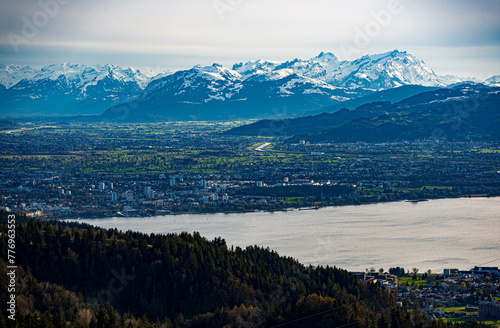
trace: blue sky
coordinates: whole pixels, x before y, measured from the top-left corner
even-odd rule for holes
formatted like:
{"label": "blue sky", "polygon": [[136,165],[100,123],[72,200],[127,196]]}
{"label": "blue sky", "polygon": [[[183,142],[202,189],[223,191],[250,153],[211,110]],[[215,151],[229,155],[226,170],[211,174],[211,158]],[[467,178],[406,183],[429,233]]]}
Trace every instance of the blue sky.
{"label": "blue sky", "polygon": [[451,74],[484,78],[500,73],[500,1],[496,0],[309,0],[67,0],[0,0],[0,63],[37,66],[63,62],[90,64],[113,63],[158,71],[167,68],[174,70],[190,68],[196,64],[209,65],[216,62],[229,67],[236,62],[260,59],[284,61],[296,58],[308,59],[324,51],[332,52],[340,59],[355,59],[367,54],[381,53],[395,49],[407,51],[422,60],[439,74]]}

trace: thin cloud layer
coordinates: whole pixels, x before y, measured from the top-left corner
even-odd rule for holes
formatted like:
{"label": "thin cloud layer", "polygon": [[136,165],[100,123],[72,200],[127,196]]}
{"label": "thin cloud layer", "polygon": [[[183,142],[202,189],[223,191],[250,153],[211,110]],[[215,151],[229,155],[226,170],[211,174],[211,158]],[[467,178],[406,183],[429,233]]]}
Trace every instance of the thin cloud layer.
{"label": "thin cloud layer", "polygon": [[[500,2],[489,0],[479,1],[455,0],[437,1],[419,0],[358,1],[330,0],[270,0],[193,0],[189,1],[169,0],[105,0],[101,1],[51,0],[30,1],[26,0],[0,0],[0,61],[7,63],[30,64],[44,64],[62,61],[102,63],[111,61],[124,65],[149,66],[155,65],[178,69],[188,68],[196,64],[208,65],[215,61],[228,66],[237,61],[257,59],[282,60],[311,57],[322,51],[333,51],[340,59],[355,59],[365,54],[382,52],[394,49],[407,50],[425,61],[439,73],[451,73],[481,77],[487,77],[499,67],[500,59],[493,53],[500,53]],[[470,61],[470,54],[477,56]],[[456,63],[456,67],[450,67],[450,63]]]}

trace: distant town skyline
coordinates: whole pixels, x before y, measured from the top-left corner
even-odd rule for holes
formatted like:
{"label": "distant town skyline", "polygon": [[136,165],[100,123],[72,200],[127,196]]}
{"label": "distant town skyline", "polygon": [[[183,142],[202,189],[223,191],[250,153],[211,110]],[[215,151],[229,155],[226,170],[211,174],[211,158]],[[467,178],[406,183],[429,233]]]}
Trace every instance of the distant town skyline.
{"label": "distant town skyline", "polygon": [[439,75],[449,74],[484,79],[500,73],[500,2],[493,0],[474,1],[468,0],[419,1],[405,0],[374,1],[320,0],[305,1],[293,0],[215,0],[211,1],[111,0],[100,1],[48,0],[33,1],[23,0],[14,1],[0,0],[0,63],[37,66],[67,62],[86,64],[115,63],[122,66],[131,66],[146,71],[155,71],[188,69],[198,64],[204,66],[216,63],[229,67],[234,63],[258,59],[284,61],[296,58],[306,59],[316,56],[322,51],[334,53],[340,60],[352,60],[367,54],[382,53],[396,49],[409,52],[422,60]]}

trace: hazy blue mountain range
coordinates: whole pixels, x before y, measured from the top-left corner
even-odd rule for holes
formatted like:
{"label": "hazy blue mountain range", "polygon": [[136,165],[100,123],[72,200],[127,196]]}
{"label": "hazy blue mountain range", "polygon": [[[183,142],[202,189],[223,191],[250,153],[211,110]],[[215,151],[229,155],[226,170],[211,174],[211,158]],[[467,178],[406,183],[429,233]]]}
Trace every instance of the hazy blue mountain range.
{"label": "hazy blue mountain range", "polygon": [[[206,67],[196,66],[191,69],[164,73],[154,77],[148,77],[138,70],[111,65],[79,65],[73,64],[49,65],[40,69],[10,65],[0,65],[0,115],[4,117],[39,116],[59,116],[103,114],[97,117],[87,117],[88,120],[121,121],[196,120],[211,120],[244,118],[297,117],[327,111],[332,112],[344,107],[352,109],[368,102],[379,101],[398,101],[429,88],[437,88],[469,80],[452,76],[439,76],[422,61],[407,53],[395,50],[384,54],[368,55],[352,61],[342,61],[330,53],[322,53],[317,56],[306,60],[296,59],[284,62],[259,60],[234,64],[231,69],[215,64]],[[499,80],[498,75],[484,82],[495,86]],[[410,85],[414,87],[396,88]]]}
{"label": "hazy blue mountain range", "polygon": [[[136,101],[111,108],[102,115],[102,119],[112,121],[124,120],[129,121],[185,120],[194,119],[199,120],[240,118],[295,117],[316,113],[326,107],[333,111],[340,109],[344,103],[369,95],[377,91],[390,89],[398,86],[415,85],[430,87],[438,87],[462,81],[456,77],[442,77],[437,75],[421,61],[409,54],[395,50],[387,53],[363,57],[354,61],[339,61],[332,53],[324,53],[307,60],[296,59],[282,63],[259,60],[236,64],[230,69],[216,64],[205,67],[198,66],[186,71],[180,71],[166,77],[152,81]],[[366,99],[355,105],[373,101],[372,99]],[[424,90],[413,90],[414,94]]]}
{"label": "hazy blue mountain range", "polygon": [[484,83],[489,86],[493,86],[500,87],[500,75],[495,75],[486,80],[485,81]]}
{"label": "hazy blue mountain range", "polygon": [[135,121],[178,120],[202,120],[269,117],[271,115],[300,116],[306,114],[311,110],[317,109],[332,104],[366,95],[373,91],[362,88],[352,89],[335,87],[325,82],[298,75],[294,73],[277,79],[261,80],[245,79],[236,71],[215,64],[208,67],[195,67],[190,70],[177,72],[169,76],[151,82],[136,101],[111,108],[102,115],[104,119],[114,120],[118,116],[125,116],[124,120]]}
{"label": "hazy blue mountain range", "polygon": [[111,106],[117,104],[132,100],[140,95],[151,79],[137,70],[130,68],[122,68],[116,65],[81,65],[65,63],[60,65],[51,65],[38,69],[27,67],[19,67],[14,65],[0,66],[0,116],[26,116],[30,115],[41,116],[92,114],[100,114]]}
{"label": "hazy blue mountain range", "polygon": [[454,76],[438,76],[422,61],[410,54],[395,50],[384,54],[367,55],[353,61],[341,61],[331,53],[321,53],[316,57],[306,60],[296,59],[282,63],[264,61],[260,60],[251,62],[235,64],[232,69],[240,73],[246,79],[262,80],[275,79],[294,74],[326,82],[337,87],[357,88],[361,87],[374,90],[388,89],[394,87],[412,84],[428,86],[443,86],[463,80]]}

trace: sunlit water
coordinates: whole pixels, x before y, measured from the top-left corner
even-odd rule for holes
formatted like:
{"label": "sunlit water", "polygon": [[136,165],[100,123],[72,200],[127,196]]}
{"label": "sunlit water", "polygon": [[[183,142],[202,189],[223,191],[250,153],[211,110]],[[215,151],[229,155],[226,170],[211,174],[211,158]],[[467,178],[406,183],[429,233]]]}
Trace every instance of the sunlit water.
{"label": "sunlit water", "polygon": [[500,266],[500,197],[494,198],[469,198],[432,200],[418,203],[398,202],[357,206],[330,207],[317,210],[299,210],[272,213],[264,212],[229,214],[210,214],[174,215],[140,218],[125,218],[89,219],[80,221],[106,228],[116,228],[123,231],[130,230],[148,233],[163,233],[198,232],[209,239],[221,236],[229,245],[240,246],[257,245],[271,248],[281,255],[290,256],[305,264],[335,266],[355,271],[373,267],[387,269],[398,266],[411,269],[416,266],[422,272],[430,269],[434,272],[440,272],[444,268],[469,269],[476,265]]}

